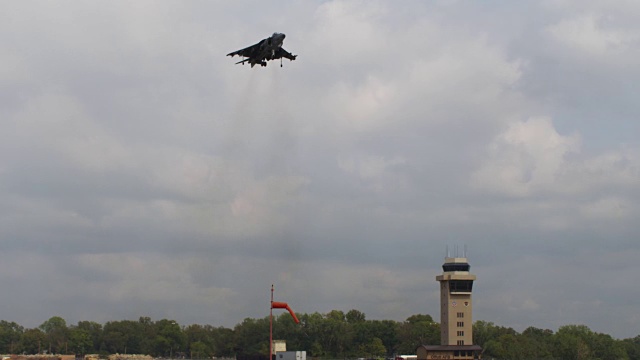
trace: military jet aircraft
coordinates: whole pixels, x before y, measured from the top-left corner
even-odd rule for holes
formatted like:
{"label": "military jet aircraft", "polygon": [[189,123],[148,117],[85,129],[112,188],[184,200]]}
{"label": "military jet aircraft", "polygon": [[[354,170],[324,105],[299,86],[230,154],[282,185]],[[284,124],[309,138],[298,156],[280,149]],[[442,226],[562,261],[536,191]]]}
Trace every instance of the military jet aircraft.
{"label": "military jet aircraft", "polygon": [[270,37],[262,40],[256,44],[240,50],[227,54],[227,56],[233,56],[237,55],[247,58],[235,63],[238,64],[244,64],[246,62],[250,63],[251,67],[257,64],[266,67],[268,61],[270,60],[281,59],[281,68],[282,66],[282,57],[286,58],[292,61],[296,59],[297,55],[293,55],[282,48],[282,46],[285,36],[283,33],[275,33]]}

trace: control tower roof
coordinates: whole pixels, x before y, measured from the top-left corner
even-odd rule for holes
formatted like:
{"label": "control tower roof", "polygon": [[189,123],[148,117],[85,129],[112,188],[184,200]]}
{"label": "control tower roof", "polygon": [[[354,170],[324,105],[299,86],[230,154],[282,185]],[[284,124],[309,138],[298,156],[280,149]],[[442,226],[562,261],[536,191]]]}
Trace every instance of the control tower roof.
{"label": "control tower roof", "polygon": [[445,262],[442,266],[444,272],[469,272],[470,266],[466,258],[450,258],[445,258]]}

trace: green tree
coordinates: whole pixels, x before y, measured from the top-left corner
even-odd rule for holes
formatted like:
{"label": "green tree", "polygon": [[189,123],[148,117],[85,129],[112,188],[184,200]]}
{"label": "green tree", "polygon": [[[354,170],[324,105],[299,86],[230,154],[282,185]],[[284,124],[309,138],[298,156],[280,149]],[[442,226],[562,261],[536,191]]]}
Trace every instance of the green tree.
{"label": "green tree", "polygon": [[488,339],[484,342],[483,351],[483,358],[495,358],[500,359],[504,358],[506,352],[504,348],[502,343],[497,339]]}
{"label": "green tree", "polygon": [[534,327],[530,327],[523,331],[521,336],[526,339],[526,342],[528,346],[527,353],[530,358],[543,359],[549,359],[553,358],[552,349],[553,332],[548,329],[539,329]]}
{"label": "green tree", "polygon": [[592,354],[588,344],[592,336],[591,330],[587,327],[583,325],[568,325],[560,327],[554,338],[554,347],[553,354],[558,357],[569,360],[586,360],[592,358]]}
{"label": "green tree", "polygon": [[339,310],[332,310],[324,316],[326,317],[324,318],[340,322],[344,322],[346,321],[346,317],[344,312]]}
{"label": "green tree", "polygon": [[146,354],[154,354],[154,341],[156,334],[156,330],[153,322],[150,317],[139,317],[137,328],[141,335],[139,346],[139,353]]}
{"label": "green tree", "polygon": [[397,352],[403,354],[414,354],[416,349],[421,345],[436,344],[440,344],[440,325],[434,321],[430,315],[418,314],[409,317],[401,324],[397,326],[398,335]]}
{"label": "green tree", "polygon": [[109,353],[118,353],[129,354],[142,353],[142,344],[145,337],[142,324],[137,321],[125,320],[117,321],[108,322],[104,325],[102,337],[102,349]]}
{"label": "green tree", "polygon": [[92,338],[91,340],[91,335],[87,330],[75,327],[73,327],[69,330],[69,334],[68,349],[73,353],[82,355],[93,352],[94,348]]}
{"label": "green tree", "polygon": [[207,346],[204,342],[198,341],[197,342],[193,342],[189,344],[189,354],[192,359],[196,359],[209,358],[213,355],[213,353],[208,345]]}
{"label": "green tree", "polygon": [[209,325],[204,326],[196,324],[187,326],[184,330],[186,340],[189,345],[188,353],[192,356],[201,356],[209,357],[215,354],[215,331],[217,330]]}
{"label": "green tree", "polygon": [[531,355],[528,348],[527,339],[517,334],[504,334],[499,337],[498,341],[501,345],[502,353],[498,357],[503,359],[520,360],[530,359]]}
{"label": "green tree", "polygon": [[18,344],[22,335],[24,331],[23,327],[14,322],[8,322],[3,319],[0,323],[0,354],[13,354],[17,350]]}
{"label": "green tree", "polygon": [[[300,324],[297,324],[289,314],[285,313],[274,318],[273,334],[275,339],[286,339],[288,348],[293,349],[305,349],[309,345],[307,337],[302,331],[303,325],[302,319]],[[298,319],[300,319],[301,314],[297,314]]]}
{"label": "green tree", "polygon": [[351,340],[348,333],[345,315],[342,311],[337,310],[333,310],[325,315],[320,334],[321,336],[321,344],[326,351],[332,356],[337,357],[344,357],[347,347]]}
{"label": "green tree", "polygon": [[407,324],[408,323],[413,324],[424,322],[430,323],[434,322],[433,318],[428,314],[415,314],[406,319]]}
{"label": "green tree", "polygon": [[51,353],[67,353],[68,329],[66,323],[64,319],[58,316],[54,316],[49,319],[40,325],[39,328],[46,334],[46,338],[48,343],[48,351]]}
{"label": "green tree", "polygon": [[178,323],[173,320],[163,319],[156,322],[154,325],[156,329],[156,337],[155,344],[156,354],[160,355],[173,357],[173,353],[186,352],[187,337],[182,331]]}
{"label": "green tree", "polygon": [[500,336],[505,335],[516,335],[517,333],[514,329],[505,327],[497,326],[492,322],[480,321],[476,321],[473,325],[473,343],[478,345],[484,348],[485,342],[489,340],[497,340]]}
{"label": "green tree", "polygon": [[324,318],[322,314],[315,312],[311,314],[304,314],[299,317],[301,330],[304,335],[304,348],[309,349],[309,353],[308,356],[315,357],[322,357],[327,356],[328,352],[323,345],[324,341],[320,340],[323,329]]}
{"label": "green tree", "polygon": [[233,357],[236,348],[235,337],[233,329],[222,327],[217,327],[214,332],[215,344],[214,348],[216,351],[215,355],[218,357]]}
{"label": "green tree", "polygon": [[[387,355],[391,356],[392,355],[397,352],[400,342],[398,334],[399,332],[400,323],[390,320],[373,320],[371,323],[371,331],[373,336],[380,339],[387,351]],[[439,332],[439,327],[436,323],[432,328],[437,329],[436,332]]]}
{"label": "green tree", "polygon": [[609,334],[594,333],[591,338],[589,345],[594,357],[601,360],[625,360],[629,359],[628,355],[625,348],[621,342],[614,339]]}
{"label": "green tree", "polygon": [[19,343],[18,352],[23,352],[27,354],[37,354],[42,352],[42,350],[48,349],[47,342],[47,337],[45,333],[39,329],[29,329],[24,332],[21,338]]}
{"label": "green tree", "polygon": [[[260,354],[265,355],[268,353],[269,345],[269,341],[268,337],[269,331],[269,318],[257,319],[246,318],[234,328],[234,342],[236,346],[234,350],[239,354]],[[263,351],[266,347],[267,351]]]}
{"label": "green tree", "polygon": [[360,323],[365,322],[366,318],[365,314],[364,313],[354,309],[351,310],[346,313],[345,317],[347,322],[350,323]]}
{"label": "green tree", "polygon": [[337,310],[333,310],[328,313],[323,315],[317,312],[307,315],[301,315],[301,326],[300,330],[305,338],[301,343],[305,344],[310,350],[311,356],[318,357],[343,357],[349,349],[350,339],[349,329],[344,312]]}
{"label": "green tree", "polygon": [[369,322],[363,321],[364,322],[348,323],[347,327],[349,343],[347,347],[346,355],[350,357],[361,358],[367,354],[363,354],[363,350],[372,340],[374,336]]}
{"label": "green tree", "polygon": [[[103,326],[95,322],[81,321],[75,326],[67,327],[65,320],[57,316],[49,319],[35,329],[25,329],[15,323],[0,320],[0,352],[27,353],[34,354],[38,352],[64,352],[65,348],[77,354],[94,352],[107,353],[143,353],[158,357],[172,356],[212,357],[231,357],[242,354],[266,354],[269,347],[268,340],[269,318],[247,319],[232,329],[195,324],[182,328],[174,321],[165,319],[155,322],[147,317],[140,317],[138,321],[127,320],[108,322]],[[440,326],[431,316],[422,314],[413,315],[400,323],[389,320],[367,320],[364,313],[354,309],[345,312],[335,309],[327,313],[297,314],[301,324],[295,324],[288,314],[274,317],[274,338],[286,339],[289,349],[307,349],[309,357],[341,358],[350,357],[380,357],[397,353],[413,354],[420,344],[440,344]],[[606,334],[596,333],[583,325],[564,325],[555,333],[551,330],[529,327],[520,334],[511,328],[498,326],[490,322],[478,321],[474,325],[474,342],[484,348],[484,358],[517,360],[521,359],[616,360],[640,360],[640,335],[632,339],[618,340]]]}
{"label": "green tree", "polygon": [[368,343],[359,345],[359,349],[361,354],[366,355],[367,358],[377,358],[384,357],[387,351],[383,344],[382,340],[374,336]]}
{"label": "green tree", "polygon": [[478,321],[473,324],[473,342],[483,348],[484,357],[506,358],[513,357],[519,358],[521,355],[516,353],[528,345],[528,339],[523,339],[514,329],[505,327],[497,326],[493,322]]}
{"label": "green tree", "polygon": [[621,345],[624,347],[629,359],[632,360],[640,360],[640,335],[639,335],[634,338],[631,338],[623,340]]}
{"label": "green tree", "polygon": [[156,335],[156,336],[153,342],[153,356],[167,357],[172,358],[172,354],[173,348],[172,350],[170,340],[161,335]]}
{"label": "green tree", "polygon": [[86,349],[87,353],[98,353],[102,342],[102,335],[103,329],[102,325],[96,322],[86,321],[79,321],[75,328],[83,331],[89,334],[92,344],[90,349]]}
{"label": "green tree", "polygon": [[100,347],[108,353],[114,354],[117,353],[126,353],[127,336],[125,332],[117,326],[118,322],[108,322],[105,324],[104,331],[102,337],[103,345]]}

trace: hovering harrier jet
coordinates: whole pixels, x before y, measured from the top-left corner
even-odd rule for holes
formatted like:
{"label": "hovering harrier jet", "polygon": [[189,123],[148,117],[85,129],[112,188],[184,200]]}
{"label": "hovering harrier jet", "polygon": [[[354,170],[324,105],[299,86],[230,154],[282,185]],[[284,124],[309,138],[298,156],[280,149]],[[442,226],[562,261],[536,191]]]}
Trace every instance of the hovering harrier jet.
{"label": "hovering harrier jet", "polygon": [[281,59],[281,67],[282,65],[282,58],[286,58],[290,60],[295,60],[298,55],[293,55],[282,48],[282,46],[285,36],[283,33],[275,33],[270,37],[262,40],[256,44],[240,50],[227,54],[227,56],[233,56],[238,55],[246,58],[236,63],[237,64],[244,64],[246,62],[250,63],[252,67],[257,64],[266,67],[268,61],[270,60]]}

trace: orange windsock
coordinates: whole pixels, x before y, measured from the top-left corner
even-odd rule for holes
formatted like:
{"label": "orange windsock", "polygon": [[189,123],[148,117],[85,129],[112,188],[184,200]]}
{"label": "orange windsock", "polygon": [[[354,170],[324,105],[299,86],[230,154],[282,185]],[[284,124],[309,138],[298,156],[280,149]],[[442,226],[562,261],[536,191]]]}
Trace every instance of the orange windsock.
{"label": "orange windsock", "polygon": [[272,302],[271,307],[272,309],[275,308],[285,309],[289,311],[295,322],[297,325],[299,322],[299,321],[292,309],[291,309],[287,303],[281,302],[274,302],[276,301]]}

